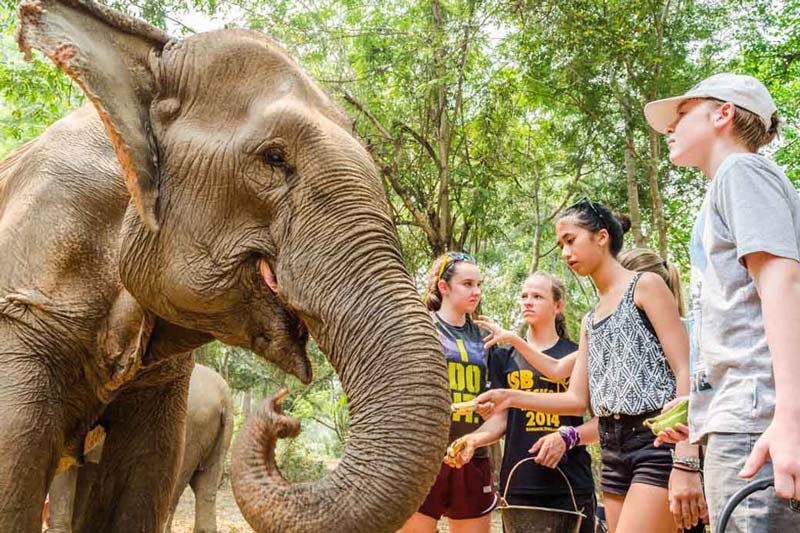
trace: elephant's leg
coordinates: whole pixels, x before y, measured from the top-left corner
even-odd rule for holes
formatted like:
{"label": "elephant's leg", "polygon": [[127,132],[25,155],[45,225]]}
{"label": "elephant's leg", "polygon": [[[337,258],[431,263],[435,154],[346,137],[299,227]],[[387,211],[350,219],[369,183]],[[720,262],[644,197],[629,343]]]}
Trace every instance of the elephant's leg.
{"label": "elephant's leg", "polygon": [[51,382],[48,373],[35,362],[20,361],[7,344],[0,353],[0,451],[0,528],[3,532],[24,533],[41,532],[42,511],[48,487],[56,466],[63,438],[63,422],[60,406],[53,398],[58,398],[59,386]]}
{"label": "elephant's leg", "polygon": [[187,458],[185,456],[180,472],[173,490],[169,517],[165,533],[171,533],[171,527],[175,511],[177,506],[184,491],[188,485],[193,474],[196,466],[195,464],[187,465],[186,462]]}
{"label": "elephant's leg", "polygon": [[78,517],[75,532],[92,533],[99,531],[112,531],[116,533],[162,532],[168,516],[171,494],[181,459],[183,444],[189,373],[188,367],[182,375],[169,381],[147,386],[136,385],[124,391],[108,407],[102,418],[108,431],[97,476],[88,499],[86,511]]}
{"label": "elephant's leg", "polygon": [[49,512],[47,533],[71,533],[72,529],[72,524],[73,510],[77,485],[78,471],[78,467],[73,467],[54,478],[50,486],[49,493]]}
{"label": "elephant's leg", "polygon": [[221,460],[217,460],[212,464],[206,465],[205,470],[198,470],[195,474],[190,483],[195,496],[195,524],[194,533],[216,533],[217,529],[216,518],[216,496],[220,481],[223,465]]}
{"label": "elephant's leg", "polygon": [[73,506],[72,519],[71,523],[72,527],[71,531],[75,531],[75,526],[80,520],[80,518],[86,515],[92,495],[92,489],[98,478],[99,472],[99,464],[95,462],[91,462],[87,461],[84,465],[78,468],[78,472],[76,484],[76,491]]}

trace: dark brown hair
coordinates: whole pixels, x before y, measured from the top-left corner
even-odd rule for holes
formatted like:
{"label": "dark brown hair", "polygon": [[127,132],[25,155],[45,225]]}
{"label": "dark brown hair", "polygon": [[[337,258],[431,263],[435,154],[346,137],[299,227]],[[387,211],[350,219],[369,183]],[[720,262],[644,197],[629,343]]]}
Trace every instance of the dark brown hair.
{"label": "dark brown hair", "polygon": [[443,271],[443,262],[449,259],[448,252],[438,257],[431,266],[428,272],[426,282],[426,292],[423,300],[428,310],[433,311],[437,311],[441,308],[442,300],[442,295],[437,284],[440,279],[449,284],[456,272],[458,267],[457,262],[467,262],[477,264],[473,259],[458,259],[452,262],[452,266],[448,265],[444,265]]}
{"label": "dark brown hair", "polygon": [[584,198],[563,211],[559,218],[573,217],[579,226],[594,234],[604,229],[609,233],[610,239],[609,251],[614,258],[623,247],[624,235],[631,228],[631,221],[627,216],[620,214],[613,214],[608,208],[603,205]]}

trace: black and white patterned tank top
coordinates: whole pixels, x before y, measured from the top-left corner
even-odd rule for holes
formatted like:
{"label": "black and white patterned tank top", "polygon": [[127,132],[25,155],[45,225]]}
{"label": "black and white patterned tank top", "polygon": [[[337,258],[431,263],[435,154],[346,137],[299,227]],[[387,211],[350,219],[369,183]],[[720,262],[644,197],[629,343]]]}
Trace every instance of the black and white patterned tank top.
{"label": "black and white patterned tank top", "polygon": [[587,316],[585,326],[588,343],[588,369],[591,406],[595,415],[604,416],[615,414],[636,415],[660,409],[676,396],[676,381],[659,341],[645,313],[637,307],[634,301],[635,286],[643,273],[636,273],[617,307],[609,316],[594,324],[595,308]]}

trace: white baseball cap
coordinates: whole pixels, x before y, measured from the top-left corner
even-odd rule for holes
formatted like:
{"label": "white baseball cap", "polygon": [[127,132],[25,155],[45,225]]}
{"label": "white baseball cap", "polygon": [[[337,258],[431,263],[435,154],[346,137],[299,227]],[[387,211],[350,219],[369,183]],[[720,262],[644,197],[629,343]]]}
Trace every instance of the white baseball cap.
{"label": "white baseball cap", "polygon": [[666,128],[676,120],[678,109],[681,103],[689,99],[698,98],[712,98],[733,104],[757,115],[768,130],[771,126],[771,119],[777,108],[767,88],[758,80],[751,76],[726,73],[720,73],[707,78],[696,85],[683,95],[654,101],[645,105],[644,112],[647,120],[651,127],[660,133],[666,133]]}

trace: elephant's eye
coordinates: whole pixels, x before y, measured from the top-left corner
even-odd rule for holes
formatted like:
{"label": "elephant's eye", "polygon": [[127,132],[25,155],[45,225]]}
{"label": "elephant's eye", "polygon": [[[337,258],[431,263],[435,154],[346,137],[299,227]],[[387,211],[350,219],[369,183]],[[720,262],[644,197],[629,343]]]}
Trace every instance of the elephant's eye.
{"label": "elephant's eye", "polygon": [[283,153],[281,149],[276,147],[271,147],[273,148],[269,148],[265,151],[263,156],[267,164],[274,167],[282,167],[286,166],[286,161]]}

